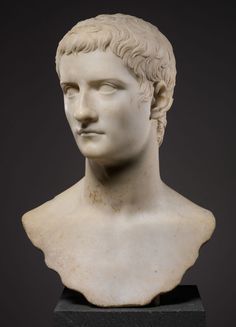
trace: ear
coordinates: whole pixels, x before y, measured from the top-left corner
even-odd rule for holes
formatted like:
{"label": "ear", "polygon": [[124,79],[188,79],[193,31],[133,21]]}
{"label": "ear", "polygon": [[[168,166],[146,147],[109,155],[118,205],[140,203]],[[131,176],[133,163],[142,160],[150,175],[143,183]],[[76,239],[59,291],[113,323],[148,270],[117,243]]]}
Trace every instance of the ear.
{"label": "ear", "polygon": [[166,85],[164,81],[160,81],[160,82],[154,84],[154,90],[152,102],[151,107],[150,119],[155,119],[157,120],[166,114],[166,113],[170,108],[173,102],[173,98],[172,97],[168,91]]}

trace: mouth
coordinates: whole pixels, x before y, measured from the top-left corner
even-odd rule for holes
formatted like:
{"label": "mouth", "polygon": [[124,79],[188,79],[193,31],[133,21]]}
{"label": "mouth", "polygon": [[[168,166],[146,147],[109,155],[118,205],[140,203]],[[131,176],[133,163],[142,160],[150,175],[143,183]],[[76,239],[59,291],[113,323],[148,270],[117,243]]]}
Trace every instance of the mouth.
{"label": "mouth", "polygon": [[88,136],[99,135],[104,134],[103,132],[94,130],[81,129],[77,131],[76,131],[78,135],[84,136]]}

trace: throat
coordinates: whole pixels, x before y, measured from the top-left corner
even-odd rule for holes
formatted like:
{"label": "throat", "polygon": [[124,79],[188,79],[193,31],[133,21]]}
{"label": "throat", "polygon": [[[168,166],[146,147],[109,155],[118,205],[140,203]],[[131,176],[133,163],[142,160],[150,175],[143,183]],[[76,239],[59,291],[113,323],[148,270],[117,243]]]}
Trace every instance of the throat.
{"label": "throat", "polygon": [[163,184],[160,177],[159,170],[159,165],[158,154],[156,153],[155,158],[145,156],[144,160],[138,160],[115,167],[104,167],[91,160],[86,159],[86,171],[83,183],[83,193],[84,199],[88,205],[96,208],[97,209],[104,209],[116,213],[132,213],[145,211],[155,206],[157,206],[162,192],[161,191]]}

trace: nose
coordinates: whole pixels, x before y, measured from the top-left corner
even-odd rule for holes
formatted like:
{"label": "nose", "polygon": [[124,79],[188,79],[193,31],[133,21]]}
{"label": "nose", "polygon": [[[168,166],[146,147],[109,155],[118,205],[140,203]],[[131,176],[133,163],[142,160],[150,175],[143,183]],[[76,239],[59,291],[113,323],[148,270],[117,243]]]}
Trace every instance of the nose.
{"label": "nose", "polygon": [[92,105],[92,101],[89,101],[88,96],[88,95],[84,93],[85,94],[80,94],[80,96],[78,100],[75,105],[74,118],[82,124],[89,124],[90,122],[94,122],[98,120],[98,116],[93,104]]}

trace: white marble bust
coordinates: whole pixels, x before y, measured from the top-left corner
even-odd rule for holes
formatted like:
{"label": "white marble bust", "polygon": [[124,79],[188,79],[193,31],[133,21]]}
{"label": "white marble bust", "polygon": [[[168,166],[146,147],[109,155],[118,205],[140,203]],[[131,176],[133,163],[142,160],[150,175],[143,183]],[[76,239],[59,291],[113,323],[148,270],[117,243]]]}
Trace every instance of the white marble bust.
{"label": "white marble bust", "polygon": [[138,18],[117,13],[116,15],[101,15],[78,23],[64,37],[59,44],[56,56],[56,66],[64,96],[65,112],[76,142],[86,161],[85,176],[70,188],[38,207],[26,213],[23,217],[23,225],[32,243],[44,252],[46,265],[59,273],[64,285],[83,294],[91,303],[101,306],[118,306],[145,305],[161,293],[169,291],[179,284],[185,272],[197,259],[200,246],[211,238],[215,225],[215,220],[211,212],[195,204],[168,187],[161,179],[159,171],[159,147],[162,143],[166,122],[166,114],[172,103],[176,72],[174,55],[171,45],[164,35],[154,26]]}

